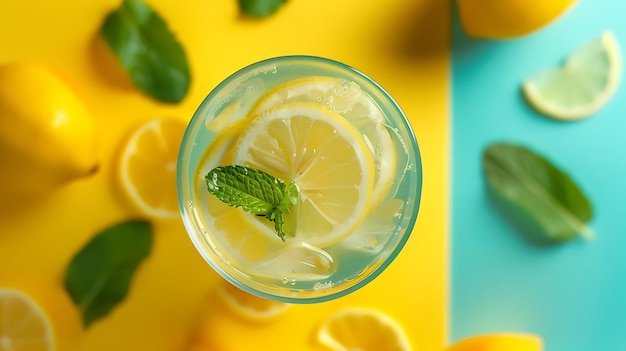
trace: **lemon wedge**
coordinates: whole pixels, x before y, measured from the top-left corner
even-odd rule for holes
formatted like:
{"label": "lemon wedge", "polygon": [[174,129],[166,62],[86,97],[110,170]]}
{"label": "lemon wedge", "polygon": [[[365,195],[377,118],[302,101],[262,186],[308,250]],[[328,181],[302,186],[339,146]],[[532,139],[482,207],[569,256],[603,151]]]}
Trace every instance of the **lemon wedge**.
{"label": "lemon wedge", "polygon": [[543,342],[538,336],[527,334],[511,334],[500,334],[480,335],[469,337],[458,342],[445,350],[447,351],[530,351],[543,351]]}
{"label": "lemon wedge", "polygon": [[386,195],[393,183],[396,167],[398,162],[393,141],[385,125],[383,116],[375,103],[356,83],[339,78],[324,76],[312,76],[292,80],[275,87],[259,98],[248,114],[253,117],[266,111],[286,103],[301,102],[317,103],[329,108],[343,117],[358,130],[363,137],[374,160],[375,170],[374,187],[372,193],[372,207],[376,206]]}
{"label": "lemon wedge", "polygon": [[122,151],[119,159],[118,176],[125,193],[131,201],[146,216],[158,219],[173,219],[179,217],[176,184],[176,166],[179,147],[185,130],[185,125],[182,121],[172,118],[151,120],[139,127],[131,136]]}
{"label": "lemon wedge", "polygon": [[323,321],[317,333],[317,338],[318,342],[331,350],[336,351],[358,350],[365,351],[378,351],[383,350],[406,351],[412,350],[411,345],[406,334],[400,324],[388,315],[378,310],[365,308],[345,308],[335,313]]}
{"label": "lemon wedge", "polygon": [[244,291],[225,281],[217,287],[217,295],[231,312],[238,316],[247,320],[259,322],[268,321],[277,317],[287,310],[292,305],[285,303],[262,298],[251,294]]}
{"label": "lemon wedge", "polygon": [[586,44],[578,49],[569,56],[563,67],[546,69],[527,79],[523,84],[523,92],[527,100],[538,112],[553,118],[563,120],[577,120],[594,114],[608,102],[617,89],[622,71],[621,55],[617,41],[611,32],[605,32],[598,38]]}
{"label": "lemon wedge", "polygon": [[[371,203],[374,178],[374,164],[372,156],[360,133],[341,116],[329,109],[316,104],[304,103],[287,103],[271,109],[255,118],[241,133],[235,147],[234,163],[264,171],[288,183],[293,180],[300,190],[299,201],[285,218],[285,230],[288,236],[287,240],[303,241],[321,248],[329,246],[348,236],[364,219]],[[269,221],[254,219],[268,226]]]}

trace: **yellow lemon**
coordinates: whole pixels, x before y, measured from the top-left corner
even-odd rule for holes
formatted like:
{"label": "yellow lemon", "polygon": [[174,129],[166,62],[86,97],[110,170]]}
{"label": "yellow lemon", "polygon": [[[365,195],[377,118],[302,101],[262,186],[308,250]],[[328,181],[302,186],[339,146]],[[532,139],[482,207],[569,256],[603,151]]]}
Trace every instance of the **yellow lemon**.
{"label": "yellow lemon", "polygon": [[34,64],[16,63],[0,67],[0,159],[2,163],[0,170],[0,185],[6,194],[31,196],[48,192],[71,180],[89,175],[97,171],[98,161],[96,151],[96,130],[94,120],[84,104],[65,82],[43,67]]}
{"label": "yellow lemon", "polygon": [[499,39],[506,39],[526,35],[545,26],[554,20],[574,4],[576,0],[510,0],[506,1],[498,0],[458,0],[458,7],[461,24],[465,32],[470,36],[476,38]]}
{"label": "yellow lemon", "polygon": [[285,228],[287,240],[304,241],[319,248],[329,246],[348,236],[364,219],[369,210],[374,184],[374,163],[373,158],[361,134],[339,114],[320,105],[307,103],[288,103],[269,110],[255,118],[241,133],[235,147],[233,163],[264,171],[288,183],[294,181],[299,189],[299,201],[285,218]]}
{"label": "yellow lemon", "polygon": [[82,327],[79,312],[63,289],[61,285],[41,278],[29,277],[0,277],[0,330],[0,350],[25,351],[68,351],[78,349],[82,333]]}
{"label": "yellow lemon", "polygon": [[228,309],[236,315],[250,321],[267,321],[278,316],[287,310],[291,305],[285,303],[262,298],[251,294],[244,291],[225,281],[217,287],[217,295]]}
{"label": "yellow lemon", "polygon": [[480,335],[467,338],[456,343],[447,349],[447,351],[539,351],[543,350],[543,345],[542,340],[538,336],[527,334],[493,334],[489,335]]}
{"label": "yellow lemon", "polygon": [[401,326],[393,319],[388,315],[379,310],[364,308],[345,308],[328,317],[321,325],[317,334],[317,341],[329,349],[335,351],[361,350],[362,351],[378,351],[382,350],[391,351],[407,351],[412,350],[411,345],[406,334]]}
{"label": "yellow lemon", "polygon": [[118,170],[118,175],[125,193],[133,204],[145,215],[151,218],[162,219],[170,219],[179,218],[176,184],[176,169],[178,152],[186,126],[181,120],[170,118],[163,118],[148,121],[135,130],[123,148],[119,159]]}

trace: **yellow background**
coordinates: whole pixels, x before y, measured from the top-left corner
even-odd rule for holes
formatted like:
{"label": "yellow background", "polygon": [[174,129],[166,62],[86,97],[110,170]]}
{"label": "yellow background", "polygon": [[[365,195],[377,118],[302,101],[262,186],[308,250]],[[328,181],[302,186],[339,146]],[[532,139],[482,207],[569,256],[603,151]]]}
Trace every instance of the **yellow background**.
{"label": "yellow background", "polygon": [[315,328],[325,316],[343,306],[368,306],[383,310],[402,324],[416,350],[438,350],[444,345],[446,336],[447,294],[448,110],[450,25],[448,2],[439,0],[291,0],[273,16],[262,20],[252,20],[239,17],[236,0],[154,0],[148,1],[165,19],[186,50],[191,67],[193,80],[189,94],[181,104],[171,106],[158,104],[117,80],[108,67],[109,60],[96,34],[106,14],[119,5],[120,0],[30,0],[2,0],[0,4],[0,64],[18,60],[34,61],[46,65],[64,77],[85,100],[97,121],[100,134],[101,169],[93,178],[77,181],[34,203],[2,209],[0,213],[0,274],[32,274],[61,283],[67,262],[97,232],[115,223],[138,215],[121,195],[113,174],[118,149],[133,128],[152,118],[171,116],[187,121],[205,95],[227,75],[252,62],[278,55],[303,54],[323,56],[343,62],[364,72],[383,86],[397,101],[411,121],[422,152],[424,173],[422,205],[414,232],[405,249],[388,269],[375,281],[352,295],[324,304],[294,306],[274,323],[252,324],[237,319],[221,307],[210,305],[212,288],[219,279],[201,259],[188,240],[180,221],[154,222],[155,242],[151,257],[139,268],[127,299],[107,317],[94,323],[83,335],[82,349],[91,351],[182,350],[199,311],[203,311],[204,331],[217,350],[307,350],[317,347],[312,341]]}

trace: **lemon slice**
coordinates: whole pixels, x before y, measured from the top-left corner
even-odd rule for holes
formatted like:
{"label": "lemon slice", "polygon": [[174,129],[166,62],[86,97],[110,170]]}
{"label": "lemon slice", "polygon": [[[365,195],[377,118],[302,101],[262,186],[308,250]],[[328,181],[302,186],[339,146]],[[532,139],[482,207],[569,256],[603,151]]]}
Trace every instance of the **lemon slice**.
{"label": "lemon slice", "polygon": [[[312,245],[322,248],[341,240],[350,234],[365,217],[371,202],[374,177],[374,165],[372,157],[360,133],[341,116],[329,109],[319,105],[303,103],[290,103],[271,109],[255,118],[242,132],[235,148],[234,163],[262,170],[286,182],[295,181],[300,191],[299,201],[285,218],[285,230],[290,240],[304,241]],[[264,219],[262,223],[270,223]]]}
{"label": "lemon slice", "polygon": [[258,261],[265,258],[273,243],[266,240],[267,236],[276,236],[275,231],[268,226],[260,226],[255,219],[249,217],[241,209],[229,206],[214,196],[208,193],[204,176],[215,167],[233,164],[234,146],[242,130],[248,123],[244,120],[239,120],[228,126],[212,140],[202,156],[199,165],[198,172],[195,172],[195,183],[199,194],[205,194],[198,199],[198,207],[205,209],[209,212],[210,216],[202,219],[205,223],[206,227],[219,234],[212,237],[218,247],[230,247],[236,256],[228,259],[235,265]]}
{"label": "lemon slice", "polygon": [[244,291],[225,281],[217,287],[217,294],[227,308],[236,315],[242,318],[253,321],[267,321],[275,318],[287,310],[292,305],[285,303],[262,298],[251,294]]}
{"label": "lemon slice", "polygon": [[564,120],[574,120],[586,117],[596,112],[605,105],[617,90],[622,70],[621,56],[617,41],[612,33],[606,31],[598,38],[581,47],[569,56],[563,67],[547,69],[526,80],[523,84],[523,92],[529,103],[539,112],[553,118]]}
{"label": "lemon slice", "polygon": [[167,118],[151,120],[139,127],[132,135],[123,149],[119,160],[118,175],[123,188],[126,194],[142,213],[152,218],[161,219],[173,219],[179,217],[176,184],[176,166],[179,147],[185,130],[185,124],[177,119]]}
{"label": "lemon slice", "polygon": [[445,350],[450,351],[498,351],[502,350],[513,351],[543,351],[543,342],[538,336],[527,334],[501,334],[479,335],[463,339]]}
{"label": "lemon slice", "polygon": [[364,351],[378,351],[383,350],[406,351],[412,350],[410,343],[406,334],[403,329],[396,321],[386,314],[378,310],[362,308],[347,308],[339,311],[332,315],[323,322],[317,334],[317,340],[329,349],[335,351],[359,350]]}
{"label": "lemon slice", "polygon": [[80,349],[80,342],[84,332],[79,309],[74,305],[62,286],[52,279],[35,275],[23,274],[11,275],[3,274],[0,278],[0,350],[27,351],[38,351],[51,350],[68,351]]}
{"label": "lemon slice", "polygon": [[0,331],[0,350],[23,351],[43,351],[54,350],[54,338],[51,325],[47,319],[45,314],[37,304],[26,294],[18,290],[0,288]]}
{"label": "lemon slice", "polygon": [[386,195],[393,183],[397,163],[397,159],[393,142],[389,132],[385,126],[383,117],[375,102],[354,83],[344,79],[325,76],[313,76],[294,80],[275,87],[259,98],[248,115],[254,116],[286,103],[299,102],[311,102],[326,106],[343,117],[361,133],[374,159],[375,171],[374,186],[372,194],[372,206],[377,205]]}

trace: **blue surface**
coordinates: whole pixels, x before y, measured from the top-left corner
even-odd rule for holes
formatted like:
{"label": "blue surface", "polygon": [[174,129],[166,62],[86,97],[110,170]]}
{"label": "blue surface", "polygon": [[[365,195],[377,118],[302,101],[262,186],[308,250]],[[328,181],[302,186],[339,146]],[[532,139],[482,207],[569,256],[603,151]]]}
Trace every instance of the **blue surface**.
{"label": "blue surface", "polygon": [[[607,30],[614,31],[623,53],[626,49],[626,0],[582,0],[555,22],[530,36],[502,42],[474,40],[465,36],[454,15],[453,55],[452,272],[451,342],[475,334],[501,332],[528,332],[542,335],[546,351],[603,351],[626,350],[626,78],[622,76],[621,86],[611,101],[596,116],[577,122],[557,122],[536,114],[525,104],[520,93],[520,83],[541,69],[561,63],[568,53]],[[481,155],[485,146],[496,141],[510,141],[522,143],[541,153],[571,175],[591,200],[595,214],[590,224],[597,234],[595,241],[588,242],[581,238],[555,247],[535,246],[524,239],[499,213],[487,199],[481,165]]]}

